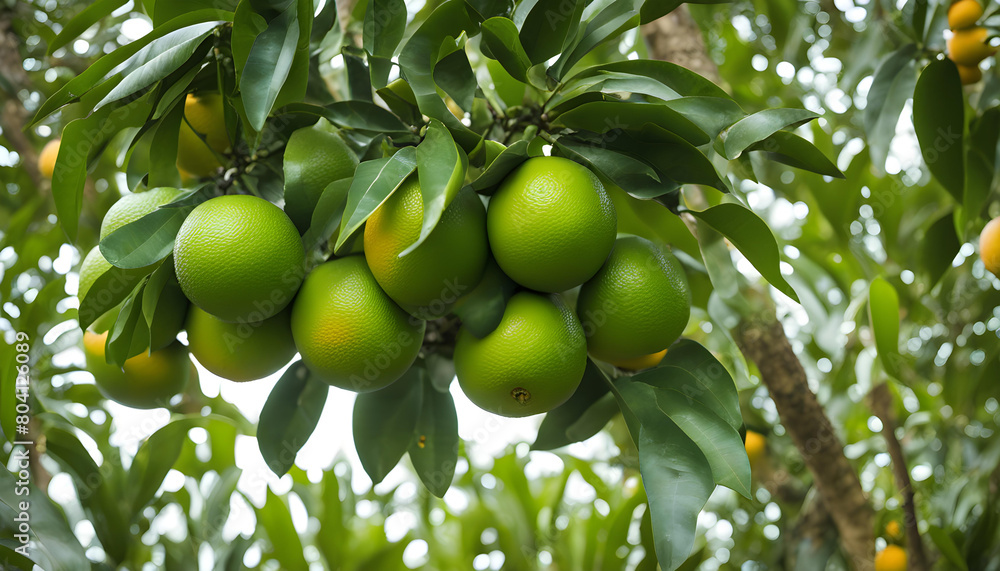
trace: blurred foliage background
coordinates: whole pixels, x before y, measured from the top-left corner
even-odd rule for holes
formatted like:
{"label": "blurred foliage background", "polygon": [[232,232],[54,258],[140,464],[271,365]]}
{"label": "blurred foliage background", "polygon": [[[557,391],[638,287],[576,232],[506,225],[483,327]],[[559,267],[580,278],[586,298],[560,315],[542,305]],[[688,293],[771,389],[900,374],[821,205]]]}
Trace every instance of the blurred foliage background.
{"label": "blurred foliage background", "polygon": [[[78,241],[70,246],[54,217],[49,182],[37,173],[37,153],[72,117],[57,113],[26,133],[21,127],[45,99],[99,56],[148,32],[149,22],[129,1],[69,45],[46,57],[46,45],[63,24],[93,3],[73,0],[2,1],[0,31],[17,45],[4,48],[0,152],[0,331],[10,344],[17,330],[31,335],[33,414],[46,453],[33,475],[34,525],[43,559],[90,561],[95,569],[108,569],[108,555],[128,569],[655,569],[634,452],[619,417],[601,435],[556,454],[530,451],[525,443],[512,442],[496,458],[463,450],[456,483],[444,500],[431,497],[404,468],[374,490],[344,456],[325,471],[295,469],[278,482],[240,471],[241,442],[255,434],[247,413],[219,396],[205,397],[197,383],[173,410],[150,413],[146,423],[118,421],[122,410],[102,400],[83,366],[75,298],[80,254],[95,246],[102,215],[127,187],[114,152],[107,152],[88,178]],[[798,133],[818,145],[848,176],[841,181],[770,163],[753,164],[756,175],[737,182],[738,194],[769,223],[783,249],[785,274],[803,301],[800,306],[771,289],[782,323],[876,510],[878,546],[904,542],[890,522],[902,523],[901,496],[893,478],[881,422],[864,398],[875,385],[886,380],[867,315],[868,283],[883,275],[900,297],[902,366],[898,381],[890,380],[901,441],[915,493],[919,527],[938,569],[1000,569],[1000,437],[1000,279],[987,273],[975,252],[982,218],[959,207],[923,163],[913,127],[911,96],[920,60],[914,60],[913,78],[901,77],[897,115],[873,116],[867,109],[877,67],[890,54],[916,39],[924,63],[943,49],[946,4],[926,3],[926,22],[918,34],[911,19],[914,2],[745,0],[690,7],[725,87],[748,112],[768,107],[804,107],[824,115]],[[747,426],[765,435],[766,453],[755,464],[755,501],[719,487],[699,521],[699,546],[688,569],[783,569],[798,551],[798,569],[846,569],[832,526],[817,505],[806,470],[753,366],[746,363],[730,336],[733,314],[711,297],[700,305],[687,333],[723,357],[737,380]],[[1000,78],[990,57],[983,82],[966,89],[967,115],[974,123],[1000,106]],[[9,516],[13,475],[0,471],[0,552],[13,565],[29,565],[15,555]],[[641,38],[631,31],[602,55],[610,60],[646,53]],[[335,93],[344,82],[343,60],[332,59],[320,68]],[[995,176],[979,215],[1000,216]],[[729,252],[745,280],[759,280],[752,267],[733,249]],[[970,137],[965,146],[994,157],[996,147]],[[408,2],[411,15],[419,20],[433,3]],[[164,446],[171,430],[188,434],[181,447]],[[818,550],[800,551],[811,536],[820,538]],[[5,442],[1,454],[10,469],[11,446]]]}

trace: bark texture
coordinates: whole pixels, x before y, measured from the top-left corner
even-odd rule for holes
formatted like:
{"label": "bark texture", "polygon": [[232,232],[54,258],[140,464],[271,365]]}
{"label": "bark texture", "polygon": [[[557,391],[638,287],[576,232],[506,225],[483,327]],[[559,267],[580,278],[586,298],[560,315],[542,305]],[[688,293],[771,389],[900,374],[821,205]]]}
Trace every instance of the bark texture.
{"label": "bark texture", "polygon": [[842,547],[855,568],[862,571],[874,569],[874,552],[873,511],[863,491],[858,476],[844,454],[843,446],[823,408],[809,387],[805,371],[795,354],[780,324],[771,312],[744,321],[736,332],[736,338],[742,352],[755,363],[781,418],[782,423],[793,440],[814,479],[814,485],[839,532]]}
{"label": "bark texture", "polygon": [[693,71],[719,84],[720,80],[717,67],[709,56],[701,30],[690,14],[686,5],[682,5],[678,8],[658,19],[643,25],[641,30],[647,42],[648,51],[651,58],[675,63]]}

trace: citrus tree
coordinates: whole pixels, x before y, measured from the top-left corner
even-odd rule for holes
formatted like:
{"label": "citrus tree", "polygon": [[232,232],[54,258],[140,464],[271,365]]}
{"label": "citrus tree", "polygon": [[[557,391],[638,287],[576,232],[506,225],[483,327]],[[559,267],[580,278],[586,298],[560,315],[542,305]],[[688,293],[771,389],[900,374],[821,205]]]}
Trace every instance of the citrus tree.
{"label": "citrus tree", "polygon": [[[140,567],[194,568],[206,548],[217,567],[413,568],[405,552],[419,537],[429,568],[688,568],[754,561],[761,565],[849,566],[879,569],[912,568],[989,568],[996,533],[990,371],[996,371],[995,308],[996,230],[984,232],[977,263],[973,243],[995,203],[991,75],[978,83],[976,64],[991,55],[979,5],[908,3],[904,8],[827,11],[815,3],[690,7],[720,68],[659,62],[657,28],[687,11],[674,2],[428,2],[414,12],[402,2],[264,2],[202,4],[160,0],[121,10],[122,1],[49,7],[13,26],[33,58],[20,65],[42,88],[22,126],[57,139],[7,184],[35,191],[7,196],[3,298],[11,303],[3,382],[3,432],[14,441],[22,418],[35,441],[34,486],[44,486],[49,472],[72,481],[74,501],[34,494],[31,558],[19,553],[16,453],[3,448],[13,475],[3,492],[5,562],[21,568]],[[454,378],[463,395],[489,413],[512,417],[543,414],[532,450],[557,450],[608,430],[621,453],[614,462],[588,462],[561,451],[562,473],[530,479],[526,449],[499,456],[490,470],[475,467],[458,435]],[[377,484],[404,458],[426,490],[415,503],[402,492],[354,492],[343,461],[316,479],[294,465],[327,401],[354,391],[353,437],[361,468]],[[203,395],[190,356],[212,374],[240,383],[284,371],[254,423],[223,398]],[[292,491],[242,503],[234,451],[242,435],[252,435],[271,472],[292,477]],[[171,413],[168,423],[146,439],[115,440],[105,416],[108,401]],[[911,98],[917,156],[901,169],[896,124]],[[97,383],[78,382],[60,355],[82,336],[86,368]],[[84,253],[75,291],[67,280],[62,244],[67,238]],[[389,541],[389,517],[412,510],[421,524]],[[582,506],[565,492],[579,476],[603,505]],[[910,481],[906,464],[948,467],[930,480]],[[165,512],[182,512],[187,536],[162,533]],[[260,528],[233,535],[224,527],[251,511]],[[125,17],[149,22],[147,33],[121,41]],[[465,510],[431,498],[457,492],[470,499]],[[292,525],[297,501],[317,526]],[[38,59],[65,53],[62,66],[43,70]],[[828,61],[838,49],[855,54],[837,69]],[[729,535],[706,528],[705,514],[729,526]],[[180,488],[168,481],[172,470],[192,479]],[[29,398],[12,372],[31,379]]]}

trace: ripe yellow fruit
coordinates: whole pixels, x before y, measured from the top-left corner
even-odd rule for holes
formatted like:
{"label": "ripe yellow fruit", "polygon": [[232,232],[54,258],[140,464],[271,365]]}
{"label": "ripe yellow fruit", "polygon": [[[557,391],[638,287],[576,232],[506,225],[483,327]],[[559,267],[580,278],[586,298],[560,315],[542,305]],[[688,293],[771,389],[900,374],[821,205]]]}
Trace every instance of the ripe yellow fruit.
{"label": "ripe yellow fruit", "polygon": [[894,520],[890,521],[886,524],[885,531],[885,535],[892,539],[899,540],[903,538],[902,530],[900,524]]}
{"label": "ripe yellow fruit", "polygon": [[169,406],[171,397],[181,392],[191,377],[192,365],[185,346],[177,342],[150,354],[143,353],[127,360],[122,370],[107,363],[105,357],[106,332],[102,334],[84,331],[84,350],[88,369],[94,376],[98,388],[105,397],[127,406],[145,409]]}
{"label": "ripe yellow fruit", "polygon": [[275,373],[288,363],[296,352],[291,333],[289,308],[262,322],[226,323],[194,306],[189,312],[186,324],[190,353],[207,369],[218,376],[237,382],[256,380]]}
{"label": "ripe yellow fruit", "polygon": [[385,387],[399,379],[413,363],[420,349],[427,322],[409,316],[380,288],[362,256],[355,255],[326,262],[313,270],[305,280],[292,308],[291,323],[293,339],[304,363],[313,373],[333,386],[358,392],[374,391]]}
{"label": "ripe yellow fruit", "polygon": [[986,28],[980,27],[954,31],[952,36],[947,42],[948,57],[958,65],[971,66],[977,66],[980,61],[993,54],[995,50],[988,44],[988,32]]}
{"label": "ripe yellow fruit", "polygon": [[[229,149],[230,143],[225,123],[222,95],[215,93],[207,93],[197,96],[188,93],[185,102],[184,115],[178,137],[177,167],[198,177],[213,175],[222,165],[214,154],[222,155]],[[206,137],[204,142],[199,135]]]}
{"label": "ripe yellow fruit", "polygon": [[659,364],[667,353],[667,349],[632,359],[628,359],[610,362],[615,366],[624,370],[637,371],[652,368]]}
{"label": "ripe yellow fruit", "polygon": [[614,205],[596,175],[584,167],[568,159],[556,157],[535,157],[525,162],[506,178],[492,197],[488,208],[487,225],[490,245],[496,261],[506,274],[525,287],[544,292],[560,292],[577,286],[593,276],[604,262],[614,243],[616,232],[616,215]]}
{"label": "ripe yellow fruit", "polygon": [[372,273],[384,291],[405,310],[422,319],[433,319],[444,315],[459,297],[471,291],[482,278],[489,252],[486,231],[486,211],[477,194],[469,189],[460,191],[445,210],[431,234],[415,249],[404,256],[399,256],[419,237],[423,220],[423,204],[418,176],[411,176],[368,218],[364,232],[364,254]]}
{"label": "ripe yellow fruit", "polygon": [[973,66],[957,65],[960,78],[962,85],[970,85],[976,83],[982,79],[982,71],[977,65]]}
{"label": "ripe yellow fruit", "polygon": [[884,549],[875,555],[875,571],[906,571],[907,567],[907,556],[904,549],[895,545],[889,545]]}
{"label": "ripe yellow fruit", "polygon": [[745,448],[751,465],[755,465],[764,456],[766,447],[766,440],[764,436],[759,433],[747,429],[745,437]]}
{"label": "ripe yellow fruit", "polygon": [[454,351],[455,370],[463,391],[471,401],[484,410],[508,417],[522,417],[546,412],[565,402],[574,393],[582,379],[587,362],[585,337],[580,323],[569,309],[552,297],[521,291],[510,298],[498,328],[480,340],[465,328],[460,329]]}
{"label": "ripe yellow fruit", "polygon": [[302,234],[307,230],[311,222],[311,216],[323,191],[329,183],[343,178],[352,177],[358,164],[358,159],[341,137],[332,132],[310,127],[295,131],[290,138],[285,149],[283,161],[285,198],[285,211]]}
{"label": "ripe yellow fruit", "polygon": [[674,256],[665,252],[648,240],[635,236],[623,236],[616,241],[607,261],[592,279],[586,282],[580,290],[577,305],[577,312],[587,335],[589,351],[594,357],[609,362],[633,359],[667,349],[683,332],[689,319],[691,298],[684,272]]}
{"label": "ripe yellow fruit", "polygon": [[102,240],[116,230],[127,224],[135,221],[152,212],[161,206],[174,200],[185,191],[169,187],[159,187],[142,192],[126,194],[119,199],[106,213],[100,229],[100,239]]}
{"label": "ripe yellow fruit", "polygon": [[38,156],[38,169],[45,178],[51,179],[54,172],[55,165],[60,146],[60,139],[54,139],[47,142]]}
{"label": "ripe yellow fruit", "polygon": [[959,0],[951,5],[948,10],[948,19],[949,27],[953,30],[957,30],[967,28],[973,26],[982,16],[984,12],[982,5],[976,0]]}
{"label": "ripe yellow fruit", "polygon": [[1000,278],[1000,218],[995,218],[986,224],[980,236],[979,249],[980,247],[980,256],[987,270]]}
{"label": "ripe yellow fruit", "polygon": [[197,206],[187,217],[178,232],[175,240],[174,259],[178,281],[189,300],[200,308],[225,321],[261,321],[276,314],[289,304],[302,281],[304,250],[296,228],[282,210],[268,201],[250,195],[230,195],[211,199]]}

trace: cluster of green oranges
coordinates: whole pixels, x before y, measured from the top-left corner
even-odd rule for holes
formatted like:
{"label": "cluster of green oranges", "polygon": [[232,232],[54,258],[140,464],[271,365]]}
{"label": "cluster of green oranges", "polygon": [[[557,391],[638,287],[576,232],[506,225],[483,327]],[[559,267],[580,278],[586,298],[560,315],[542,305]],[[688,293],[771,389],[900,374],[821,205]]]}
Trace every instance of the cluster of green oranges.
{"label": "cluster of green oranges", "polygon": [[[583,377],[588,355],[631,371],[655,366],[688,324],[691,299],[683,269],[670,252],[642,237],[618,234],[615,206],[597,175],[578,163],[559,157],[531,158],[510,173],[487,201],[467,187],[454,196],[431,233],[415,248],[424,220],[419,173],[412,174],[370,215],[359,238],[364,251],[328,260],[308,272],[300,225],[280,207],[256,196],[232,194],[209,199],[192,210],[178,231],[172,252],[178,296],[161,296],[157,306],[175,317],[161,321],[173,331],[187,330],[187,347],[174,340],[160,346],[132,347],[123,370],[102,368],[104,340],[117,312],[111,309],[85,334],[85,348],[100,389],[109,397],[132,406],[158,406],[181,389],[191,374],[188,351],[209,371],[236,382],[258,379],[278,371],[298,353],[313,375],[337,387],[360,392],[382,389],[400,378],[420,355],[428,322],[445,317],[487,280],[505,279],[516,285],[494,330],[481,338],[464,326],[457,331],[453,355],[459,384],[470,399],[484,409],[506,416],[523,416],[546,412],[570,398]],[[125,196],[107,213],[101,237],[175,199],[181,190],[161,188]],[[80,298],[110,265],[95,247],[81,268]],[[294,184],[310,184],[309,176],[294,176]],[[357,164],[343,157],[338,162],[349,170]],[[324,152],[346,156],[347,146]]]}
{"label": "cluster of green oranges", "polygon": [[957,64],[962,85],[974,84],[982,79],[982,71],[979,66],[980,62],[994,53],[994,49],[989,44],[989,34],[987,29],[977,24],[984,12],[982,5],[976,0],[958,0],[950,5],[948,12],[948,21],[952,34],[947,43],[948,57]]}

